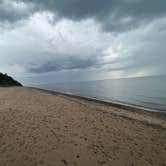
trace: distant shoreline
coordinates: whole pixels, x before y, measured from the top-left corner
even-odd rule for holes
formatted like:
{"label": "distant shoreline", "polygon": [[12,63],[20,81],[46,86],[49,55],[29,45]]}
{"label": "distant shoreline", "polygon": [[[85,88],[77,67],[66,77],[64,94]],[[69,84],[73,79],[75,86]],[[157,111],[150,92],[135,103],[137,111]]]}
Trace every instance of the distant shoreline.
{"label": "distant shoreline", "polygon": [[71,93],[55,91],[54,90],[50,90],[34,87],[26,87],[28,88],[37,89],[35,90],[43,91],[48,93],[58,95],[56,94],[67,96],[78,99],[80,99],[88,101],[95,102],[106,105],[115,107],[127,110],[138,112],[140,113],[140,111],[142,112],[146,112],[157,113],[159,116],[160,112],[163,116],[164,113],[166,116],[166,110],[162,110],[150,108],[142,106],[132,104],[124,103],[120,101],[106,100],[104,100],[96,98],[85,96],[83,96]]}

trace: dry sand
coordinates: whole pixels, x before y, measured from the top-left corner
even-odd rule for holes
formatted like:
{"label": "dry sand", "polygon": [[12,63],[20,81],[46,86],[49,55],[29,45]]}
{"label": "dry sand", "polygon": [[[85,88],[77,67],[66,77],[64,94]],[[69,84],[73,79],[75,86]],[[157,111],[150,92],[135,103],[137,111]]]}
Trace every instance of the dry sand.
{"label": "dry sand", "polygon": [[145,112],[146,111],[130,111],[99,103],[71,97],[59,94],[55,95],[29,88],[17,88],[0,88],[0,166],[102,166],[160,166],[166,166],[166,114]]}

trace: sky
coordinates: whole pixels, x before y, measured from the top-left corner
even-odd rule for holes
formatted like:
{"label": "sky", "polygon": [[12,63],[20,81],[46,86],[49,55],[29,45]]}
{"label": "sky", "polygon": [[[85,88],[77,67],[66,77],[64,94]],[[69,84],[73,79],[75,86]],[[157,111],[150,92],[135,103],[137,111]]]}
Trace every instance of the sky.
{"label": "sky", "polygon": [[7,73],[27,85],[34,84],[39,84],[57,82],[82,81],[89,80],[97,80],[113,78],[135,77],[157,75],[166,75],[166,0],[74,0],[0,0],[0,72]]}

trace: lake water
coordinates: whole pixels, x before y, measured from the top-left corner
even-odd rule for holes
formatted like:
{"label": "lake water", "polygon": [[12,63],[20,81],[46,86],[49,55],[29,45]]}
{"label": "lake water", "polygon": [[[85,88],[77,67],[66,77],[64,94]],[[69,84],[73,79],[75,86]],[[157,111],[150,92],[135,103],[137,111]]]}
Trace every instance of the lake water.
{"label": "lake water", "polygon": [[62,83],[48,84],[42,85],[38,85],[37,87],[49,90],[61,92],[71,93],[77,95],[88,97],[96,98],[101,100],[112,101],[116,101],[134,105],[166,111],[166,76],[155,76],[151,77],[130,78],[120,79],[112,79],[106,80],[92,81],[82,82]]}

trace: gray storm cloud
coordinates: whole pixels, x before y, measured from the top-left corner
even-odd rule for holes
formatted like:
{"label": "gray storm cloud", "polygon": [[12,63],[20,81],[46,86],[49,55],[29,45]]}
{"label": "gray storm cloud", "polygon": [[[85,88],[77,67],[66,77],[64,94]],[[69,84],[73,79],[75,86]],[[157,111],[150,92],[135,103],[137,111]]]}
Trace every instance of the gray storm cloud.
{"label": "gray storm cloud", "polygon": [[[43,0],[15,0],[15,5],[13,5],[12,1],[4,0],[0,3],[0,20],[6,20],[11,21],[18,20],[24,17],[26,17],[34,13],[34,10],[39,11],[50,11],[59,15],[62,19],[63,17],[68,18],[73,20],[77,20],[89,18],[93,18],[96,19],[102,23],[105,30],[114,31],[119,31],[128,30],[147,22],[151,21],[166,14],[166,1],[162,0],[132,0],[98,0],[92,1],[86,0],[82,1],[78,0],[72,0],[68,1],[64,0],[47,0],[49,1]],[[20,13],[17,9],[20,3],[28,6],[29,10]],[[35,8],[32,10],[32,6]]]}
{"label": "gray storm cloud", "polygon": [[74,79],[74,74],[79,80],[82,77],[96,79],[101,78],[137,76],[166,74],[165,69],[166,56],[165,55],[166,49],[165,45],[166,41],[166,1],[162,0],[102,0],[88,1],[72,0],[68,1],[64,0],[1,0],[0,3],[0,71],[10,73],[19,77],[26,75],[30,78],[32,75],[42,79],[42,75],[48,78],[50,74],[59,76],[64,80],[71,72]]}
{"label": "gray storm cloud", "polygon": [[77,69],[75,70],[82,69],[86,69],[88,68],[97,66],[98,62],[97,60],[92,58],[86,59],[77,58],[73,57],[73,59],[71,56],[70,58],[58,59],[54,61],[49,61],[43,64],[36,67],[35,66],[35,65],[29,69],[31,71],[29,72],[42,73],[53,71],[70,70],[72,70]]}
{"label": "gray storm cloud", "polygon": [[34,8],[33,3],[25,3],[22,1],[19,2],[7,0],[1,0],[0,3],[0,22],[12,24],[22,19],[28,18],[27,17],[34,12]]}

